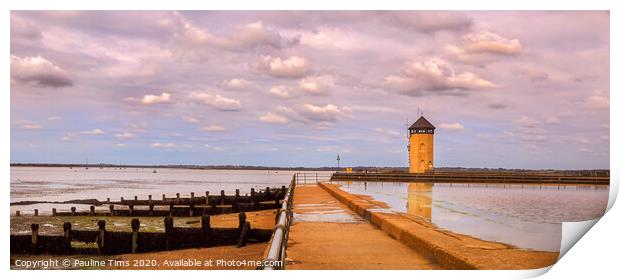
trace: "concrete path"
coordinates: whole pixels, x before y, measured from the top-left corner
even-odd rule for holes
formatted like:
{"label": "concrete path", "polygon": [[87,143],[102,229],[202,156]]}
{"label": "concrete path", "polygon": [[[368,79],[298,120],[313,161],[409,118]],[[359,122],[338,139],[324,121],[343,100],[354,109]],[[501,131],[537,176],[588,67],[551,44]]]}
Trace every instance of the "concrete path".
{"label": "concrete path", "polygon": [[294,223],[291,228],[288,244],[286,269],[440,269],[440,267],[421,255],[364,220],[317,185],[300,185],[296,187],[293,205],[294,217]]}

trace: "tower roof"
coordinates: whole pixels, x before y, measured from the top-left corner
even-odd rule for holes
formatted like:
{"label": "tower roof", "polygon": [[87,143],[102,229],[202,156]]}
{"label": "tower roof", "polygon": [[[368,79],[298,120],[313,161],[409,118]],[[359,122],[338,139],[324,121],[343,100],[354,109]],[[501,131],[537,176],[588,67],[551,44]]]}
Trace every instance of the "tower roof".
{"label": "tower roof", "polygon": [[408,128],[411,129],[435,129],[435,128],[427,119],[422,116],[419,116],[421,117]]}

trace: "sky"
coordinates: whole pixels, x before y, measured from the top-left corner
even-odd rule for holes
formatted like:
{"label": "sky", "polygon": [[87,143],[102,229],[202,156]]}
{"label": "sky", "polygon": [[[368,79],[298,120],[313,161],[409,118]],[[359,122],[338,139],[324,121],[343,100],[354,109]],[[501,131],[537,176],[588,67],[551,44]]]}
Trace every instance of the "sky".
{"label": "sky", "polygon": [[481,12],[435,11],[26,11],[11,11],[11,163],[69,163],[247,165],[320,167],[336,165],[336,155],[340,154],[341,166],[408,166],[406,127],[422,115],[435,125],[435,165],[439,167],[478,167],[579,169],[609,168],[610,25],[608,11],[493,11]]}

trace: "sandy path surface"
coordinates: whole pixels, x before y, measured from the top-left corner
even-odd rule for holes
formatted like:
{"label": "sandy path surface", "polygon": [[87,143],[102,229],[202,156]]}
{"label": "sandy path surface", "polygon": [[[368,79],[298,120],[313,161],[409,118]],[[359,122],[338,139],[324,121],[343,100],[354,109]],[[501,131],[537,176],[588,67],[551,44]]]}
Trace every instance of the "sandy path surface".
{"label": "sandy path surface", "polygon": [[317,185],[297,186],[295,193],[294,204],[295,222],[291,228],[288,245],[286,269],[439,269],[437,265],[405,245],[399,242],[361,218]]}

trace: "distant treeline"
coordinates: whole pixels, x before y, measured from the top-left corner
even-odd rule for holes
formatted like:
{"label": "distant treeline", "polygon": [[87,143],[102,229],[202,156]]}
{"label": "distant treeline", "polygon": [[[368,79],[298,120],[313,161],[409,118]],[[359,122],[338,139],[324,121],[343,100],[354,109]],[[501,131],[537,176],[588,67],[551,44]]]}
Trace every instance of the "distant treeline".
{"label": "distant treeline", "polygon": [[303,171],[338,171],[338,168],[334,167],[279,167],[261,166],[239,165],[139,165],[105,164],[67,164],[45,163],[11,163],[10,167],[60,167],[83,168],[87,167],[90,168],[142,168],[155,169],[159,168],[182,169],[207,169],[230,170],[280,170]]}
{"label": "distant treeline", "polygon": [[[67,164],[45,163],[11,163],[10,167],[71,167],[108,168],[146,168],[153,169],[160,168],[193,169],[239,170],[279,170],[302,171],[342,171],[346,168],[328,167],[285,167],[263,166],[241,165],[133,165],[111,164]],[[433,172],[545,172],[552,173],[556,172],[569,173],[609,173],[609,169],[593,169],[571,170],[545,169],[517,169],[495,168],[478,168],[456,167],[436,167]],[[350,167],[357,172],[363,171],[374,172],[408,172],[408,167],[382,167],[360,166]]]}

